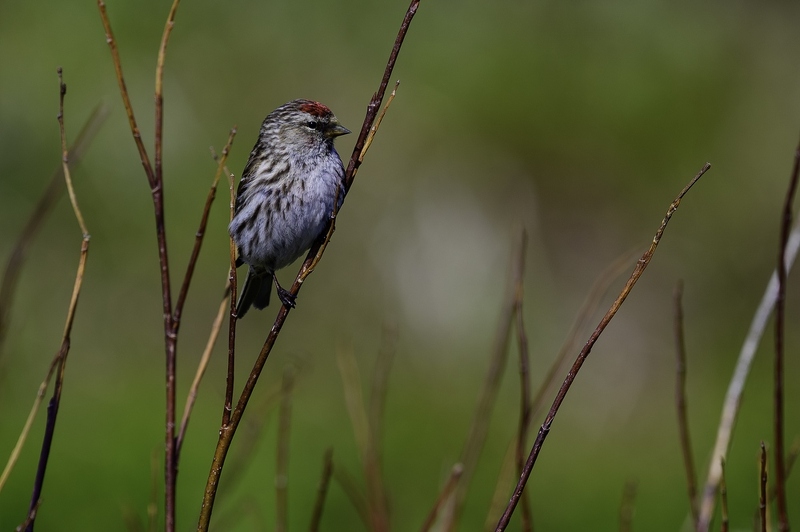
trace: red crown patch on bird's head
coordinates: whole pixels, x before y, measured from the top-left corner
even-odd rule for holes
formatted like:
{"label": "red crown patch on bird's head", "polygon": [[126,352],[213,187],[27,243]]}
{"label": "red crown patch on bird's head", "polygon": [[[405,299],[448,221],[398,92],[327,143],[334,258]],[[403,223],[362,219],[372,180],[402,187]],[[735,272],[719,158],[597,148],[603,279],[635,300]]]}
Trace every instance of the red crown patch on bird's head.
{"label": "red crown patch on bird's head", "polygon": [[330,116],[332,113],[330,109],[326,106],[318,102],[308,100],[299,106],[300,111],[322,118],[323,117]]}

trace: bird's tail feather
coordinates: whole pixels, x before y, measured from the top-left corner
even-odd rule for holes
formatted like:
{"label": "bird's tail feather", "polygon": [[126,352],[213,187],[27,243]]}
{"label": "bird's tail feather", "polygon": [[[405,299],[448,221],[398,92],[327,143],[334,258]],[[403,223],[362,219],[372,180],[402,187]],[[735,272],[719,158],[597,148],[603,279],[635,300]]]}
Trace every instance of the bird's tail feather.
{"label": "bird's tail feather", "polygon": [[255,306],[256,309],[262,309],[268,306],[271,293],[271,283],[268,275],[256,272],[254,269],[250,268],[237,304],[237,315],[238,319],[242,319],[251,306]]}

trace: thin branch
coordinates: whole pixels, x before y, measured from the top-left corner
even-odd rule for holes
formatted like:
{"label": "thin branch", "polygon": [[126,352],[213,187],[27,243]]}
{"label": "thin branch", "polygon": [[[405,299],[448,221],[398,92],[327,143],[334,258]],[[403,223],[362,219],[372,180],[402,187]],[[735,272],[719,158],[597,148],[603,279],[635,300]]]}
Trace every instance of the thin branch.
{"label": "thin branch", "polygon": [[189,390],[176,443],[176,452],[179,458],[192,410],[196,400],[199,387],[209,363],[212,352],[220,331],[225,315],[225,311],[228,306],[228,302],[230,291],[230,285],[226,284],[223,296],[218,311],[212,324],[208,339],[199,363],[192,383]]}
{"label": "thin branch", "polygon": [[47,420],[29,510],[30,521],[25,528],[26,532],[33,532],[35,517],[39,504],[52,443],[63,386],[67,359],[71,342],[71,332],[85,271],[85,267],[88,254],[90,236],[85,224],[74,193],[69,167],[69,160],[64,123],[64,98],[66,94],[66,86],[63,82],[61,67],[58,71],[59,85],[59,107],[58,120],[61,140],[62,158],[62,170],[70,196],[74,214],[82,232],[82,238],[79,262],[59,351],[50,370],[57,364],[57,374],[53,394],[47,408]]}
{"label": "thin branch", "polygon": [[394,88],[390,94],[385,105],[378,116],[374,124],[370,129],[369,133],[364,143],[364,145],[358,156],[359,163],[362,162],[368,150],[371,145],[384,117],[395,97],[395,95],[401,81],[397,80]]}
{"label": "thin branch", "polygon": [[[598,275],[579,309],[567,335],[558,353],[539,386],[531,404],[531,420],[538,413],[542,406],[547,392],[555,381],[568,354],[576,348],[580,336],[589,323],[589,318],[595,314],[604,296],[613,282],[627,269],[634,256],[630,251],[621,255]],[[503,461],[485,526],[485,530],[494,530],[499,516],[505,508],[507,503],[507,485],[511,480],[515,457],[516,437],[509,445]]]}
{"label": "thin branch", "polygon": [[563,383],[544,422],[540,428],[523,471],[506,509],[497,526],[496,531],[501,532],[507,527],[514,510],[520,498],[544,442],[551,429],[552,424],[565,397],[583,364],[597,340],[621,306],[649,264],[665,230],[668,223],[680,204],[684,196],[691,188],[711,167],[707,162],[697,175],[688,183],[671,204],[653,239],[649,248],[638,261],[628,281],[619,295],[600,322],[579,354]]}
{"label": "thin branch", "polygon": [[422,525],[421,532],[426,532],[430,531],[441,509],[445,504],[453,495],[459,480],[463,472],[463,467],[460,463],[456,463],[451,470],[451,472],[434,505]]}
{"label": "thin branch", "polygon": [[636,480],[628,480],[625,485],[619,511],[619,528],[620,532],[631,532],[633,529],[632,524],[635,508],[635,501],[638,489],[638,484]]}
{"label": "thin branch", "polygon": [[777,261],[778,292],[775,309],[775,351],[774,374],[774,448],[776,496],[778,519],[778,530],[782,532],[788,532],[790,528],[789,524],[786,491],[784,440],[784,376],[783,372],[784,358],[784,340],[786,285],[787,271],[784,259],[792,221],[792,207],[800,176],[800,143],[795,151],[794,165],[789,185],[784,202],[781,221],[779,251]]}
{"label": "thin branch", "polygon": [[292,394],[294,383],[294,369],[291,365],[287,365],[284,370],[281,394],[281,403],[278,418],[278,436],[276,459],[276,472],[275,476],[276,496],[276,532],[285,532],[288,528],[288,471]]}
{"label": "thin branch", "polygon": [[675,397],[681,448],[683,456],[687,485],[687,490],[692,518],[693,526],[696,530],[698,519],[696,475],[692,451],[687,411],[686,392],[686,352],[682,303],[683,289],[683,282],[679,280],[674,291],[674,334],[676,353],[676,380]]}
{"label": "thin branch", "polygon": [[720,482],[721,514],[721,532],[728,532],[729,528],[729,514],[728,510],[727,487],[725,480],[725,462],[723,458],[720,465],[722,472]]}
{"label": "thin branch", "polygon": [[[526,252],[527,235],[524,228],[521,232],[519,247],[519,261],[516,271],[517,276],[514,282],[515,286],[515,307],[517,339],[519,355],[520,391],[520,416],[515,454],[517,474],[521,476],[524,466],[524,451],[527,447],[528,434],[531,415],[531,401],[528,342],[524,322],[523,308],[524,290],[524,264]],[[527,498],[524,493],[521,499],[522,509],[522,532],[529,532],[533,529],[531,509]]]}
{"label": "thin branch", "polygon": [[[751,365],[777,299],[778,287],[777,272],[773,272],[751,322],[750,328],[741,348],[735,369],[727,390],[717,434],[701,502],[698,528],[699,532],[708,532],[714,512],[717,490],[721,476],[720,458],[726,458],[741,403],[745,385]],[[787,272],[792,268],[800,248],[800,222],[796,222],[788,241],[784,258]]]}
{"label": "thin branch", "polygon": [[766,501],[767,493],[767,455],[765,445],[762,439],[760,446],[760,484],[759,511],[761,532],[767,532],[767,505]]}
{"label": "thin branch", "polygon": [[333,453],[333,448],[329,448],[324,452],[323,463],[323,469],[317,490],[317,495],[313,509],[312,516],[309,528],[309,532],[318,532],[320,525],[325,501],[333,470],[333,463],[332,459]]}
{"label": "thin branch", "polygon": [[[204,494],[198,524],[198,531],[208,530],[221,472],[231,443],[251,395],[277,338],[289,313],[289,309],[282,305],[268,336],[244,386],[238,402],[231,415],[230,421],[222,426],[220,432]],[[358,157],[362,150],[368,133],[375,119],[376,113],[382,101],[401,46],[413,18],[416,13],[420,0],[412,0],[404,18],[390,56],[379,88],[371,100],[358,138],[345,174],[345,192],[351,187],[360,164]],[[326,228],[309,251],[291,289],[292,295],[296,296],[304,279],[308,274],[304,273],[312,263],[318,263],[322,248],[329,239],[330,229]]]}
{"label": "thin branch", "polygon": [[173,318],[174,330],[177,335],[180,325],[182,312],[202,245],[206,231],[210,210],[215,199],[218,184],[235,136],[237,131],[235,126],[231,130],[227,141],[223,149],[222,154],[218,159],[217,169],[209,191],[206,200],[198,229],[195,236],[195,240],[191,255],[187,265],[187,269],[183,281],[173,312]]}
{"label": "thin branch", "polygon": [[[35,207],[13,246],[0,283],[0,354],[2,354],[2,348],[10,320],[10,313],[19,275],[24,264],[27,250],[34,241],[44,222],[66,188],[63,173],[63,166],[59,164],[50,181]],[[96,134],[104,123],[109,113],[109,107],[104,104],[98,104],[94,109],[80,131],[69,151],[70,156],[69,167],[72,168],[77,164],[93,141]]]}

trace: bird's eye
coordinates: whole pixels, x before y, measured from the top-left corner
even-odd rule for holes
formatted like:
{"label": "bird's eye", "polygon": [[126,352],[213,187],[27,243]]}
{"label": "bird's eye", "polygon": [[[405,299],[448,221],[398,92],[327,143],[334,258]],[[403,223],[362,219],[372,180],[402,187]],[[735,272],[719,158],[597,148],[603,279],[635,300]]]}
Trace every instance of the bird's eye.
{"label": "bird's eye", "polygon": [[318,129],[319,125],[319,123],[315,121],[310,121],[305,125],[311,129]]}

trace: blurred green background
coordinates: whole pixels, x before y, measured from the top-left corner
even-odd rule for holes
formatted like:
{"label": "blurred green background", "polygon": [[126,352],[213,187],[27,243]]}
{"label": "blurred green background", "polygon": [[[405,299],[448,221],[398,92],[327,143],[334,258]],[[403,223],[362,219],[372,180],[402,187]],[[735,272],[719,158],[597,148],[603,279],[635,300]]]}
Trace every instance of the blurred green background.
{"label": "blurred green background", "polygon": [[[403,83],[339,217],[336,235],[317,271],[310,277],[266,367],[253,402],[265,399],[287,363],[303,361],[294,400],[289,483],[290,529],[307,528],[324,450],[333,445],[336,462],[360,479],[356,446],[345,406],[335,355],[337,345],[352,345],[365,379],[370,376],[385,325],[397,329],[397,355],[389,385],[383,454],[394,530],[418,529],[463,445],[486,367],[518,227],[530,232],[525,302],[534,384],[540,382],[596,276],[621,253],[646,247],[673,197],[707,160],[714,165],[676,213],[651,266],[593,351],[555,422],[528,487],[538,530],[616,530],[624,483],[638,480],[634,527],[639,530],[680,530],[688,511],[673,403],[674,367],[670,296],[678,278],[685,279],[690,423],[699,475],[704,477],[725,391],[743,337],[776,259],[780,208],[800,130],[799,6],[790,2],[496,2],[423,1],[393,75]],[[65,68],[67,133],[71,139],[100,100],[111,105],[111,116],[72,177],[93,240],[74,331],[66,384],[38,524],[41,530],[123,530],[126,515],[144,520],[151,490],[150,455],[163,449],[163,343],[158,270],[150,195],[123,111],[95,2],[0,2],[0,256],[4,259],[60,159],[56,66]],[[165,79],[165,180],[169,251],[175,286],[181,278],[215,166],[207,147],[221,149],[233,124],[239,127],[229,167],[241,172],[265,114],[284,101],[300,97],[322,100],[354,131],[378,82],[407,2],[220,2],[193,0],[182,3],[170,44]],[[64,198],[29,251],[0,364],[0,456],[10,453],[62,331],[80,245],[80,231]],[[772,333],[770,328],[755,362],[728,461],[732,524],[749,531],[757,501],[756,455],[761,438],[771,443]],[[108,4],[137,118],[152,157],[154,59],[170,2],[109,0]],[[218,303],[227,265],[227,187],[221,187],[187,307],[179,344],[179,398],[185,397]],[[264,435],[243,459],[247,470],[234,487],[222,482],[216,513],[219,531],[273,528],[276,413],[251,410],[246,418],[266,417]],[[192,420],[179,468],[178,529],[194,527],[217,433],[224,390],[224,348],[218,344]],[[518,382],[513,350],[480,464],[469,493],[461,530],[482,530],[506,446],[517,430]],[[0,529],[9,530],[24,520],[44,424],[42,415],[0,500]],[[798,275],[791,275],[789,293],[786,424],[787,444],[800,433]],[[274,306],[239,323],[237,373],[241,384],[276,315]],[[364,528],[339,485],[332,485],[325,510],[324,530],[360,530]],[[800,474],[790,477],[791,518],[800,521]],[[340,138],[338,150],[347,159],[355,137]],[[286,283],[297,270],[293,266],[280,274]]]}

